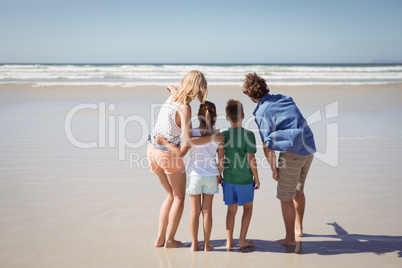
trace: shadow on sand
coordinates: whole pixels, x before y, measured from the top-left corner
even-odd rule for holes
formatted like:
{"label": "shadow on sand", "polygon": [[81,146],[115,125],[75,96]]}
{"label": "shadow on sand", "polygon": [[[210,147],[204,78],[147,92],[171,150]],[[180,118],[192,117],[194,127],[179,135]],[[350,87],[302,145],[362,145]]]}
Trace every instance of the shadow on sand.
{"label": "shadow on sand", "polygon": [[[319,235],[305,234],[303,240],[298,242],[296,246],[282,246],[274,241],[270,241],[254,239],[255,247],[244,249],[235,248],[228,250],[231,251],[236,251],[244,253],[255,252],[268,252],[287,253],[308,254],[331,255],[345,254],[362,253],[374,253],[379,255],[396,251],[399,257],[402,257],[402,236],[390,236],[372,235],[350,234],[335,222],[327,224],[334,226],[336,235]],[[224,248],[226,241],[224,240],[214,240],[210,242],[215,246],[214,251],[228,251]],[[314,241],[307,241],[311,238],[329,238],[334,240]],[[236,245],[239,241],[234,241]]]}

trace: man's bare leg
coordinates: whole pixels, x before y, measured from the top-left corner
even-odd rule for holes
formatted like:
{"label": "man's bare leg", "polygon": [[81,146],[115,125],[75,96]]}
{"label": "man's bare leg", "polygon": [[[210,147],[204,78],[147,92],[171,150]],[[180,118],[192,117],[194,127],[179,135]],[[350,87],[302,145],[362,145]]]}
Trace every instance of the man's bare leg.
{"label": "man's bare leg", "polygon": [[173,203],[169,215],[169,224],[166,233],[166,237],[165,248],[172,248],[179,247],[183,245],[183,243],[174,239],[174,237],[178,228],[181,218],[183,212],[185,195],[186,179],[186,173],[181,171],[177,171],[177,172],[167,175],[168,180],[173,192]]}
{"label": "man's bare leg", "polygon": [[164,188],[167,193],[167,195],[161,206],[159,215],[159,219],[158,236],[156,241],[155,244],[156,247],[163,247],[165,243],[166,231],[168,224],[169,215],[170,211],[173,201],[173,192],[166,175],[162,170],[161,172],[157,173],[156,174],[161,184]]}
{"label": "man's bare leg", "polygon": [[282,213],[285,225],[286,232],[286,236],[284,239],[278,240],[278,244],[279,243],[283,245],[296,245],[295,236],[295,219],[296,215],[295,208],[294,204],[292,199],[292,201],[281,201],[281,205]]}
{"label": "man's bare leg", "polygon": [[306,204],[304,192],[303,194],[296,194],[293,201],[294,201],[294,204],[296,212],[295,231],[296,236],[301,237],[303,236],[303,220],[305,208],[305,202]]}
{"label": "man's bare leg", "polygon": [[233,247],[233,234],[235,219],[236,213],[238,208],[238,204],[236,202],[235,204],[229,205],[228,204],[227,208],[226,225],[227,239],[226,247],[229,249]]}

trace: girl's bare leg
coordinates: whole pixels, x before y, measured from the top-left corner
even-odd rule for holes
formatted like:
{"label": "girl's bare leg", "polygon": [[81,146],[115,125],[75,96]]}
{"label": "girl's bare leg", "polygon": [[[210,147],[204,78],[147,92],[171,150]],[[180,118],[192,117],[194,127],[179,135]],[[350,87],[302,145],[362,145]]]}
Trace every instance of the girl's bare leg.
{"label": "girl's bare leg", "polygon": [[190,229],[191,231],[192,240],[191,251],[195,251],[199,250],[198,233],[199,225],[199,219],[201,211],[201,194],[197,195],[190,195],[191,203]]}
{"label": "girl's bare leg", "polygon": [[160,210],[159,219],[158,236],[156,241],[155,244],[156,247],[160,247],[164,246],[165,242],[166,235],[166,231],[168,224],[169,214],[173,201],[173,192],[166,175],[162,170],[161,172],[157,173],[156,174],[162,186],[163,186],[167,193],[167,195],[161,206]]}
{"label": "girl's bare leg", "polygon": [[212,222],[213,224],[212,217],[212,204],[214,195],[208,194],[203,194],[202,209],[203,218],[204,236],[204,251],[210,251],[213,247],[214,246],[209,243],[212,227]]}
{"label": "girl's bare leg", "polygon": [[174,237],[178,228],[181,218],[183,212],[185,195],[186,179],[186,173],[182,171],[178,171],[167,175],[168,180],[173,192],[173,202],[170,210],[169,217],[169,224],[167,228],[166,234],[166,238],[165,247],[170,248],[179,247],[184,244],[179,241],[174,240]]}

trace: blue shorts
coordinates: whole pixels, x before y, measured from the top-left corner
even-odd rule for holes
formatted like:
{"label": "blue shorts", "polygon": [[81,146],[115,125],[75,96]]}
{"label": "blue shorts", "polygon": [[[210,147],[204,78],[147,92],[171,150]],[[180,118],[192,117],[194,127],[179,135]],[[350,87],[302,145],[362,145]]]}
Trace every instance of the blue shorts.
{"label": "blue shorts", "polygon": [[238,203],[239,206],[242,206],[247,203],[252,202],[253,202],[254,196],[254,183],[243,185],[234,184],[225,182],[222,183],[223,193],[223,198],[226,206],[227,205],[232,205]]}
{"label": "blue shorts", "polygon": [[198,195],[202,193],[206,194],[210,194],[212,195],[219,192],[217,178],[217,176],[208,176],[190,175],[188,180],[187,183],[187,193],[194,195]]}

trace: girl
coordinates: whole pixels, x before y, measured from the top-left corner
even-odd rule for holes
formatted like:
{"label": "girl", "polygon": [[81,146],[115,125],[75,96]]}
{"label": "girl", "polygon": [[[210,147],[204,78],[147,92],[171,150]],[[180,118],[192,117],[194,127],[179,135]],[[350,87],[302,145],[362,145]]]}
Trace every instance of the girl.
{"label": "girl", "polygon": [[[191,144],[202,144],[213,141],[221,142],[224,138],[223,134],[217,134],[212,136],[196,137],[192,138],[191,111],[190,103],[196,96],[202,104],[207,96],[207,83],[203,74],[198,71],[191,71],[182,79],[179,91],[172,86],[168,86],[168,90],[171,94],[160,110],[155,126],[149,138],[149,143],[147,154],[150,163],[151,171],[156,174],[161,184],[168,193],[160,209],[158,235],[155,246],[160,247],[164,246],[167,248],[179,247],[184,244],[174,239],[183,211],[185,194],[186,179],[185,166],[182,157],[186,154],[189,149]],[[182,134],[184,142],[180,149],[180,153],[176,155],[171,154],[165,146],[156,144],[155,137],[161,135],[170,142],[169,146],[180,146],[180,134]]]}
{"label": "girl", "polygon": [[[199,249],[198,234],[200,212],[202,211],[204,220],[204,251],[209,251],[214,247],[209,243],[212,226],[212,202],[215,193],[218,193],[218,185],[220,181],[221,168],[217,166],[216,159],[216,153],[220,142],[212,141],[205,144],[192,146],[190,153],[191,154],[187,172],[189,176],[187,191],[190,195],[191,201],[191,213],[190,224],[192,239],[192,243],[191,250],[195,251]],[[193,129],[192,133],[193,137],[208,137],[216,132],[214,128],[217,116],[215,105],[211,102],[206,101],[205,103],[200,105],[198,116],[200,127]],[[180,149],[170,144],[166,139],[161,136],[157,136],[156,142],[167,147],[174,155],[180,155]]]}

